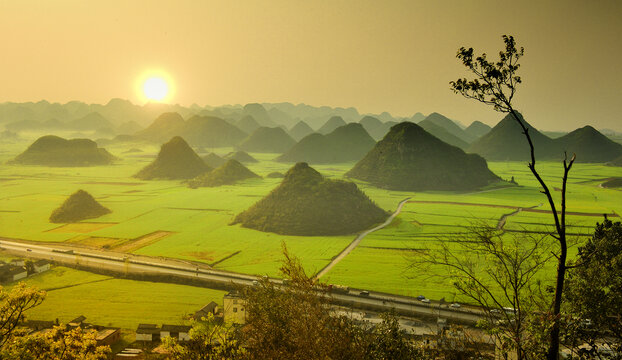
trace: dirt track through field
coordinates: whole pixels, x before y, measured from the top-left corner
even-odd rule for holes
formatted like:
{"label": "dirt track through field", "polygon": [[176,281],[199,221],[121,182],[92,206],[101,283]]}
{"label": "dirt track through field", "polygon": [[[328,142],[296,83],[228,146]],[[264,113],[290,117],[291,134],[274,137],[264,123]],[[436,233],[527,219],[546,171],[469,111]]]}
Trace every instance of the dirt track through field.
{"label": "dirt track through field", "polygon": [[331,262],[318,272],[314,277],[314,279],[319,279],[332,269],[335,265],[345,258],[349,253],[357,247],[365,236],[373,232],[381,229],[389,225],[398,214],[400,213],[403,206],[410,198],[406,198],[399,203],[395,212],[383,223],[369,230],[367,230],[358,235],[344,250],[331,260]]}

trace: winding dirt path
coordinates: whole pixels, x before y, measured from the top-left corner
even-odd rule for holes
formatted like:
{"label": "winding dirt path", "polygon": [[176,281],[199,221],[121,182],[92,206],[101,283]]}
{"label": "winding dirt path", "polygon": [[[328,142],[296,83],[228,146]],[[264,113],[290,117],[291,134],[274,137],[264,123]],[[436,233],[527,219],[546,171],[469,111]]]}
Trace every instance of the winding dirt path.
{"label": "winding dirt path", "polygon": [[365,231],[361,233],[343,250],[337,256],[332,259],[332,261],[319,271],[314,277],[314,279],[319,279],[332,269],[335,265],[345,258],[348,254],[358,246],[364,237],[373,232],[381,229],[389,225],[398,214],[400,213],[403,206],[410,198],[410,197],[401,201],[398,205],[396,211],[381,224],[371,229]]}

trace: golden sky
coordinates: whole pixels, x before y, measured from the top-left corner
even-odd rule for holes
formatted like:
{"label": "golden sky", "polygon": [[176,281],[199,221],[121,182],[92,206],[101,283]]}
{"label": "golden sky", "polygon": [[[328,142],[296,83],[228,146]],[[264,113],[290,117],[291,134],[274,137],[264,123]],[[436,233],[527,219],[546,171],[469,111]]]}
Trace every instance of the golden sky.
{"label": "golden sky", "polygon": [[114,97],[126,98],[138,103],[143,101],[136,89],[136,81],[145,71],[156,70],[167,73],[174,82],[175,93],[170,102],[183,104],[217,105],[256,102],[286,102],[348,107],[353,106],[363,113],[387,111],[396,116],[409,116],[416,112],[439,112],[468,124],[475,119],[495,124],[502,117],[490,108],[454,95],[449,89],[449,81],[466,74],[454,56],[458,48],[465,45],[494,55],[502,48],[501,34],[512,34],[526,50],[521,70],[524,82],[517,99],[517,106],[532,124],[546,130],[571,129],[588,124],[622,130],[619,106],[622,98],[622,1],[611,0],[555,1],[454,0],[402,1],[329,0],[325,1],[269,0],[244,1],[66,0],[0,0],[0,101],[37,101],[43,99],[53,102],[81,101],[103,103]]}

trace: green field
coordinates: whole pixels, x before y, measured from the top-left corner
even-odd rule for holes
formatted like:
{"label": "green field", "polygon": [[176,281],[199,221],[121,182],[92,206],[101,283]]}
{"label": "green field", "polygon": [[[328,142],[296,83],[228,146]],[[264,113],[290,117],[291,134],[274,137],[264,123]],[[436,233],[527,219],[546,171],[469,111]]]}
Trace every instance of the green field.
{"label": "green field", "polygon": [[168,324],[189,324],[187,317],[212,301],[222,305],[224,291],[180,285],[119,279],[63,267],[55,267],[49,271],[29,277],[25,282],[47,292],[46,298],[42,304],[28,312],[28,316],[32,319],[52,320],[57,318],[61,322],[67,322],[82,315],[87,318],[87,322],[99,325],[121,327],[125,329],[135,329],[139,323]]}
{"label": "green field", "polygon": [[[216,268],[243,273],[277,276],[281,257],[281,243],[285,242],[292,253],[300,258],[309,274],[318,271],[353,240],[355,235],[331,237],[302,237],[277,235],[228,225],[236,214],[247,208],[277,186],[281,179],[253,179],[231,186],[191,189],[178,181],[141,181],[131,177],[155,156],[159,147],[151,144],[120,144],[105,147],[120,159],[115,165],[84,168],[60,168],[8,165],[4,164],[26,148],[28,141],[0,146],[0,218],[0,237],[52,242],[69,242],[98,247],[123,248],[138,254],[188,259],[211,264]],[[539,232],[551,229],[552,221],[546,201],[524,162],[494,162],[488,164],[493,172],[505,179],[513,176],[520,186],[494,188],[468,193],[434,192],[414,193],[383,190],[358,182],[362,190],[383,209],[394,211],[401,199],[411,198],[394,224],[367,236],[355,250],[327,274],[324,281],[373,290],[412,295],[423,293],[430,298],[453,297],[452,284],[429,279],[424,275],[408,271],[409,258],[415,249],[425,249],[440,241],[448,241],[448,234],[464,232],[467,225],[484,222],[496,226],[503,215],[511,213],[520,207],[524,210],[507,218],[504,228],[510,232]],[[569,229],[579,242],[590,234],[596,221],[601,221],[603,213],[622,214],[622,191],[598,187],[605,177],[622,176],[622,169],[598,164],[577,164],[571,171],[568,189],[568,211],[578,213],[568,217]],[[103,205],[113,212],[79,226],[62,227],[48,222],[49,214],[72,193],[81,188],[89,192]],[[247,166],[262,177],[273,171],[285,172],[291,165],[272,161],[278,154],[251,154],[261,162]],[[537,166],[552,187],[560,187],[561,163],[541,162]],[[313,166],[325,176],[341,178],[354,164]],[[109,283],[123,280],[109,280],[84,286],[84,290],[108,295],[107,301],[117,301],[113,293],[105,293]],[[167,236],[142,243],[136,240],[158,231],[170,232]],[[179,301],[195,304],[196,298],[189,290],[183,292]],[[232,149],[204,149],[223,155]],[[144,152],[125,154],[130,148],[141,148]],[[558,200],[560,191],[551,189]],[[43,277],[46,288],[48,279]]]}

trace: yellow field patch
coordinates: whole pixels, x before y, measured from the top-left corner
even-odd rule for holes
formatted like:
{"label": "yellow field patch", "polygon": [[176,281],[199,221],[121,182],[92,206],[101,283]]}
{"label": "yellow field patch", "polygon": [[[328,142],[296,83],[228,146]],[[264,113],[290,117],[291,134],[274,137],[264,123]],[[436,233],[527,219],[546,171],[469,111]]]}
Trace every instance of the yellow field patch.
{"label": "yellow field patch", "polygon": [[70,223],[47,231],[49,232],[62,233],[88,233],[115,225],[117,223],[91,223],[81,222],[79,223]]}
{"label": "yellow field patch", "polygon": [[120,246],[120,245],[129,241],[128,239],[113,238],[105,237],[89,237],[79,236],[68,240],[65,242],[100,248],[108,248],[116,246]]}
{"label": "yellow field patch", "polygon": [[121,252],[131,252],[146,246],[152,244],[173,233],[168,231],[157,231],[152,233],[151,233],[129,241],[112,248],[113,250]]}

